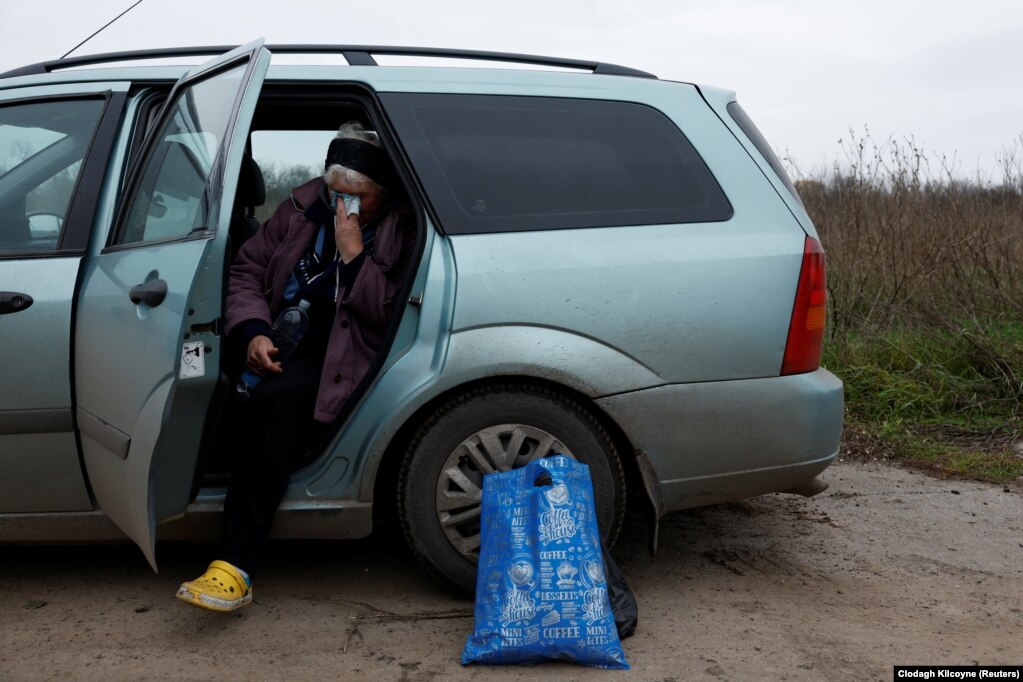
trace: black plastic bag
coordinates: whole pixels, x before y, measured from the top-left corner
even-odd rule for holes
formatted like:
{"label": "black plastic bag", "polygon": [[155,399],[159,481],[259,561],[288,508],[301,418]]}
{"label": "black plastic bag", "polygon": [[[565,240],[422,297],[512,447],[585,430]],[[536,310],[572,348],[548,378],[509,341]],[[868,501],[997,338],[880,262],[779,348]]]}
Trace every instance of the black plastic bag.
{"label": "black plastic bag", "polygon": [[634,595],[627,583],[621,570],[608,551],[604,548],[603,555],[605,567],[605,575],[607,582],[608,595],[620,640],[634,635],[637,626],[638,616],[638,606]]}

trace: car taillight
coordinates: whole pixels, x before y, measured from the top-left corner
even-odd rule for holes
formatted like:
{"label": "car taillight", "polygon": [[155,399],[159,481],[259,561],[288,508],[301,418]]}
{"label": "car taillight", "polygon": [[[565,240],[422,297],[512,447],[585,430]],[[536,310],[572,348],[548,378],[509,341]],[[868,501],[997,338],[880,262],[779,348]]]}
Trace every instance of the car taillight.
{"label": "car taillight", "polygon": [[822,246],[817,240],[806,237],[803,258],[781,371],[781,376],[815,371],[819,367],[825,326],[826,310],[826,275],[825,256]]}

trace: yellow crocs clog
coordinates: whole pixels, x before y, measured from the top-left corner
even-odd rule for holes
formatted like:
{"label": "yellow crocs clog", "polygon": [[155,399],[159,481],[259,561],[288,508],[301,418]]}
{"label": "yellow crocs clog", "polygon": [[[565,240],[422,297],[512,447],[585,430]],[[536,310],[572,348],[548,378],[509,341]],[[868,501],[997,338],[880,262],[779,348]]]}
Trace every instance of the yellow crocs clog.
{"label": "yellow crocs clog", "polygon": [[177,591],[177,598],[193,605],[210,610],[221,612],[233,611],[249,603],[252,599],[252,590],[238,569],[229,563],[215,559],[209,566],[206,572],[197,579],[183,583]]}

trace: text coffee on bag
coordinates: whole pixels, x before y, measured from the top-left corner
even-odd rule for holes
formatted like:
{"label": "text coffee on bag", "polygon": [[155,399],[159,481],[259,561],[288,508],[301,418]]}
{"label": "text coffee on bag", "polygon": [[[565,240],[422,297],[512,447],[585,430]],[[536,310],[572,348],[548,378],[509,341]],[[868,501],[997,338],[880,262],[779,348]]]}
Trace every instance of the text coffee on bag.
{"label": "text coffee on bag", "polygon": [[474,627],[461,656],[462,663],[528,663],[554,658],[602,668],[628,669],[609,602],[589,467],[563,455],[537,460],[514,471],[485,475],[482,496],[481,547],[477,578]]}

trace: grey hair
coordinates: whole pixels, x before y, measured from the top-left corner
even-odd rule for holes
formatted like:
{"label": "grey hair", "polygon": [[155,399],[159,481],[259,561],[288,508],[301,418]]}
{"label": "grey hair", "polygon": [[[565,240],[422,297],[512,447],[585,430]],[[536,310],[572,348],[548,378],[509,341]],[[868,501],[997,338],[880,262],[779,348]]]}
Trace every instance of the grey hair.
{"label": "grey hair", "polygon": [[[329,184],[337,181],[348,182],[357,184],[368,183],[383,191],[383,187],[378,183],[362,173],[337,164],[333,164],[326,169],[323,178]],[[341,124],[335,139],[352,139],[372,144],[378,147],[382,146],[376,131],[366,129],[360,121],[352,120]]]}

